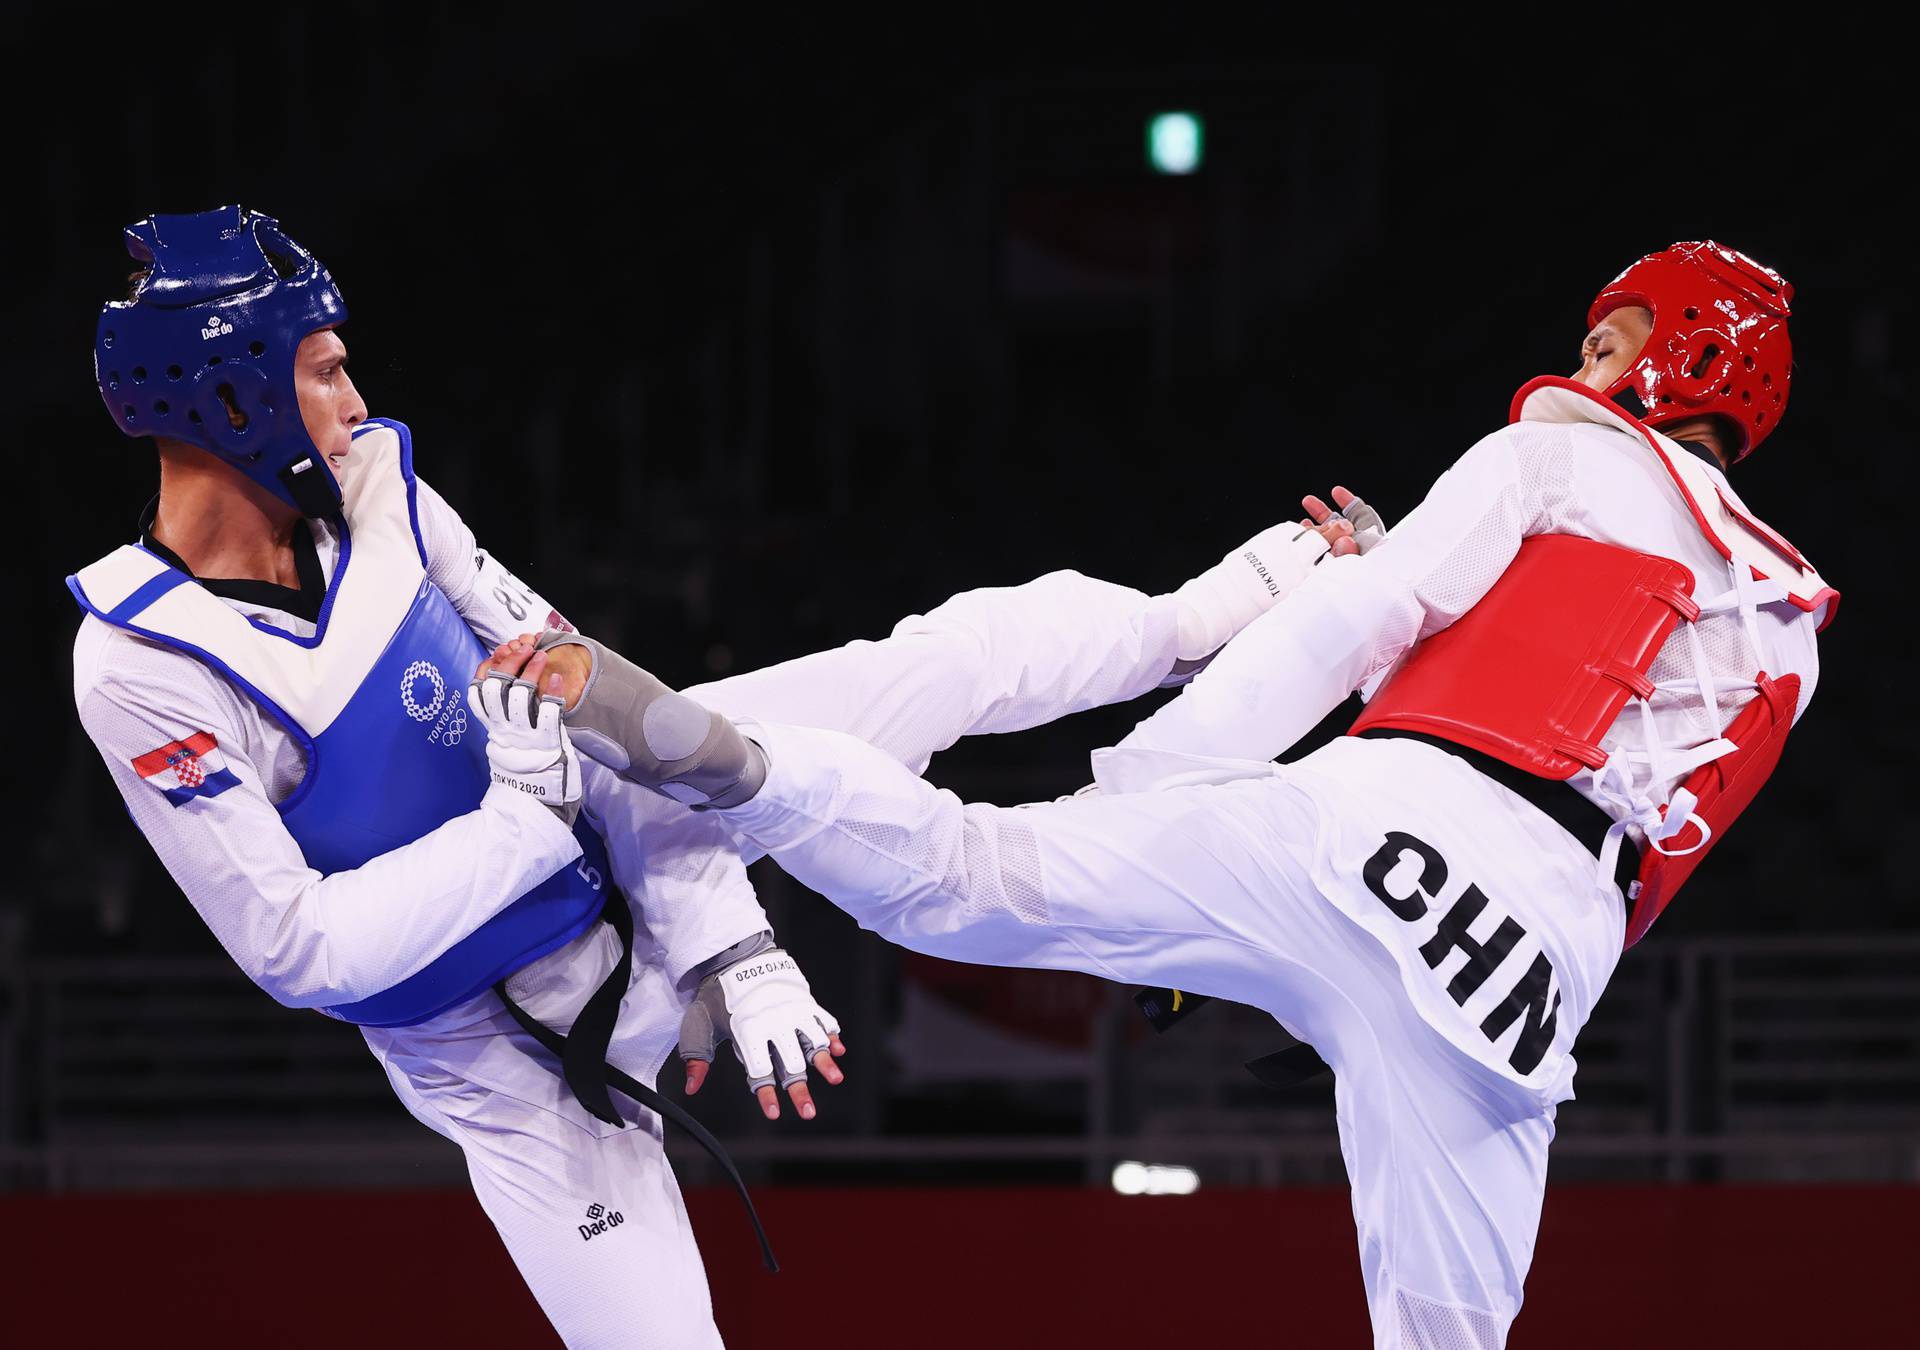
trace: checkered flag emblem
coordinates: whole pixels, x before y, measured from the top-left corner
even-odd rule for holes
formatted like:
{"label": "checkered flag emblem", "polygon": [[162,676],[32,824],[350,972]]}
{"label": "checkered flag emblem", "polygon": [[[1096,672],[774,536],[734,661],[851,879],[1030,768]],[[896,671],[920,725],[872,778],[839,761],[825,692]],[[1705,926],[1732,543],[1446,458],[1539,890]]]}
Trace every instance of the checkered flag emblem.
{"label": "checkered flag emblem", "polygon": [[208,732],[195,731],[189,736],[166,744],[132,759],[131,765],[144,781],[161,792],[172,806],[179,807],[189,802],[217,796],[240,781],[226,765],[216,739]]}
{"label": "checkered flag emblem", "polygon": [[605,1209],[601,1204],[595,1203],[590,1205],[587,1211],[587,1218],[594,1220],[598,1220],[604,1215]]}
{"label": "checkered flag emblem", "polygon": [[166,763],[174,772],[180,787],[190,789],[199,787],[204,783],[206,775],[197,754],[189,749],[182,749],[169,756]]}

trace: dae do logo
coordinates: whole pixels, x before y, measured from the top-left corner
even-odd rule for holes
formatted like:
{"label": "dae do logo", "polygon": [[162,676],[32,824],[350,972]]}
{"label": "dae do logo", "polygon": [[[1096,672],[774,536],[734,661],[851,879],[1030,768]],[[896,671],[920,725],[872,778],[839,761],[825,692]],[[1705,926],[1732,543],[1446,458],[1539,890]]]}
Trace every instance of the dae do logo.
{"label": "dae do logo", "polygon": [[589,1241],[624,1223],[624,1216],[620,1211],[608,1209],[596,1202],[587,1209],[588,1223],[577,1225],[577,1230],[584,1241]]}

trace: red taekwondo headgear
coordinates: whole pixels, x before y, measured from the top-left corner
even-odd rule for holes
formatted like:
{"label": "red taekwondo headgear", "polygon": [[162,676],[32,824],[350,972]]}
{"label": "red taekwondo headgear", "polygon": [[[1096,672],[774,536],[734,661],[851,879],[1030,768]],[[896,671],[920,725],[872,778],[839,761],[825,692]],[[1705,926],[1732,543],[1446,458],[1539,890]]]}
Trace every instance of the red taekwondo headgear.
{"label": "red taekwondo headgear", "polygon": [[1720,414],[1740,429],[1741,443],[1732,449],[1734,462],[1745,457],[1774,429],[1785,409],[1791,374],[1791,348],[1787,328],[1793,288],[1780,274],[1735,250],[1710,240],[1679,243],[1637,261],[1600,292],[1587,314],[1590,328],[1615,309],[1637,305],[1653,311],[1653,326],[1645,347],[1629,371],[1604,392],[1615,400],[1630,391],[1644,406],[1644,421],[1654,426],[1705,414]]}

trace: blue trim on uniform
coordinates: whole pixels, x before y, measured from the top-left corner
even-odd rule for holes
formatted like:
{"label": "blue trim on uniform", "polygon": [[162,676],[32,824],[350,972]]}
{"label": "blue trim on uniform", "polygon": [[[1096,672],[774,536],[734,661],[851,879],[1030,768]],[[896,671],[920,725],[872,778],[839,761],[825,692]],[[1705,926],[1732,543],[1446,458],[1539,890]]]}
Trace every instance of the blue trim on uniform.
{"label": "blue trim on uniform", "polygon": [[104,616],[107,621],[116,625],[123,625],[173,590],[192,579],[170,566],[166,571],[146,581]]}
{"label": "blue trim on uniform", "polygon": [[[100,609],[87,597],[76,574],[67,578],[68,588],[84,610],[105,622],[164,646],[196,657],[223,675],[246,693],[281,724],[302,748],[306,757],[306,776],[302,781],[302,786],[314,776],[319,760],[315,741],[292,717],[273,700],[212,654],[194,644],[126,621],[114,619],[110,613]],[[277,807],[284,813],[286,802]],[[296,787],[295,798],[301,790]]]}
{"label": "blue trim on uniform", "polygon": [[351,559],[351,532],[343,513],[331,518],[340,531],[339,551],[335,566],[320,607],[314,632],[311,637],[303,637],[279,627],[257,616],[246,615],[247,622],[261,632],[307,649],[316,648],[324,641],[334,603]]}
{"label": "blue trim on uniform", "polygon": [[381,418],[377,424],[395,431],[400,440],[402,473],[407,486],[407,503],[410,522],[422,565],[430,570],[428,552],[420,526],[418,508],[418,484],[413,463],[413,451],[410,430],[404,423]]}
{"label": "blue trim on uniform", "polygon": [[[340,531],[338,557],[318,614],[312,637],[302,637],[256,616],[248,615],[246,620],[259,631],[309,649],[316,648],[324,641],[335,601],[351,560],[351,530],[343,511],[330,518]],[[425,551],[413,509],[414,495],[411,462],[410,432],[404,424],[385,419],[368,419],[351,433],[356,438],[366,430],[383,427],[398,432],[401,441],[403,473],[407,482],[410,519],[424,565]]]}

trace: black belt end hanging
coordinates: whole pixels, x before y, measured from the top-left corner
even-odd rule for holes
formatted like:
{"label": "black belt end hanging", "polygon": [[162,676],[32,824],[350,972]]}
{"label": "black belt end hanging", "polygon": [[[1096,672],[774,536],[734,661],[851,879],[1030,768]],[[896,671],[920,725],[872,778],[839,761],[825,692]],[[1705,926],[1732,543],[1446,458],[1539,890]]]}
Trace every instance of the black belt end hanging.
{"label": "black belt end hanging", "polygon": [[621,938],[622,956],[577,1016],[570,1034],[563,1036],[542,1024],[510,997],[503,979],[493,989],[517,1024],[559,1062],[563,1078],[583,1109],[603,1122],[622,1128],[627,1124],[613,1105],[609,1089],[616,1089],[688,1133],[722,1169],[738,1194],[752,1226],[767,1270],[776,1274],[780,1267],[742,1176],[721,1143],[686,1110],[606,1061],[607,1052],[630,977],[634,930],[631,911],[618,891],[610,891],[602,915]]}

